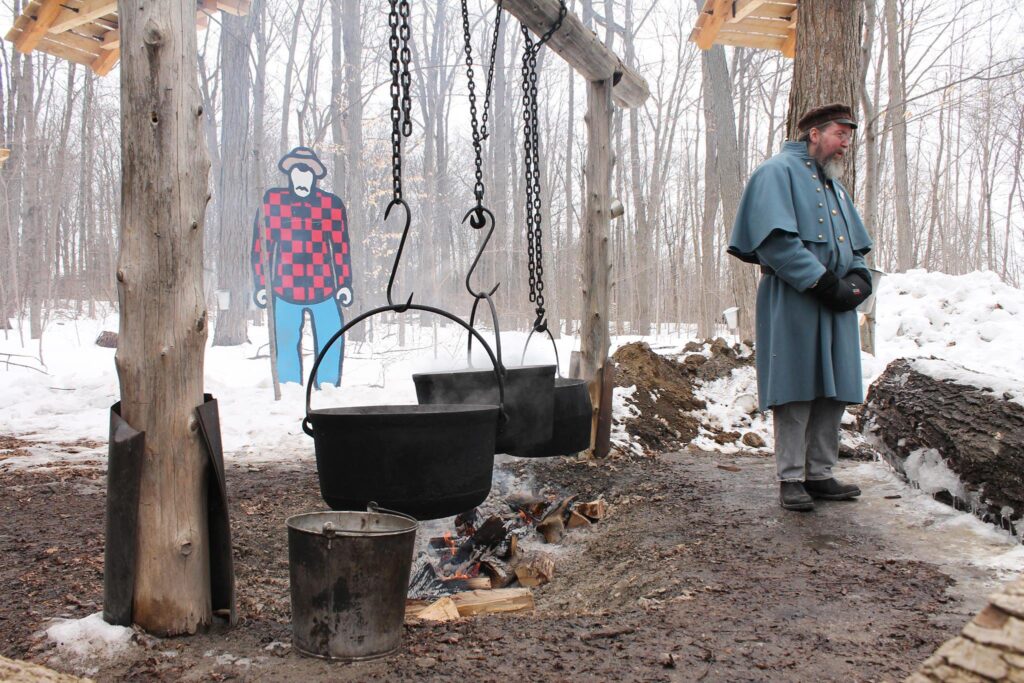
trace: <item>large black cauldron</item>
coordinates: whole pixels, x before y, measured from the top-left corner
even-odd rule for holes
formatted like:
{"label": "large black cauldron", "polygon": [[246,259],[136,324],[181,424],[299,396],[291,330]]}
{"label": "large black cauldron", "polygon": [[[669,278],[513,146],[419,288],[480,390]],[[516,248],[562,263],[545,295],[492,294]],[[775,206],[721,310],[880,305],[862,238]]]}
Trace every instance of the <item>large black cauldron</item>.
{"label": "large black cauldron", "polygon": [[[479,335],[461,320],[439,309],[411,304],[382,306],[362,314],[343,327],[325,344],[311,370],[307,386],[306,411],[303,428],[314,440],[321,493],[326,503],[334,510],[364,510],[370,501],[420,519],[434,519],[455,515],[482,503],[490,491],[496,435],[503,421],[501,403],[504,397],[504,386],[494,354]],[[327,349],[351,327],[369,317],[385,311],[402,312],[409,309],[430,312],[446,317],[466,327],[477,337],[494,365],[493,375],[498,389],[495,403],[468,405],[441,404],[343,407],[313,410],[310,406],[313,379]]]}

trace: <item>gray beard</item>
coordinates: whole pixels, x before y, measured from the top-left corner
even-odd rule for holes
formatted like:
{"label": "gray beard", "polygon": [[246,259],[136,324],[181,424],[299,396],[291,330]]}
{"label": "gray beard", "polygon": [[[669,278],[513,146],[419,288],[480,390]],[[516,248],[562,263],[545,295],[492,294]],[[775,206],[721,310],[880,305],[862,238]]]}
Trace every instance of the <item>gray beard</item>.
{"label": "gray beard", "polygon": [[842,176],[844,169],[843,159],[834,157],[823,165],[822,169],[826,177],[830,179],[836,179]]}

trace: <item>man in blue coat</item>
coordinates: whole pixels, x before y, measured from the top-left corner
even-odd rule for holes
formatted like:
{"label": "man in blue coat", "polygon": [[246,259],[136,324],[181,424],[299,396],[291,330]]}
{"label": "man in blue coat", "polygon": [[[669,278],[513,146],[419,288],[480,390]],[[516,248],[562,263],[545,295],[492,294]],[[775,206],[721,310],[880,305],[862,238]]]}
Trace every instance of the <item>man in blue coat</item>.
{"label": "man in blue coat", "polygon": [[838,458],[840,424],[846,405],[863,401],[857,307],[871,292],[871,278],[863,258],[873,245],[847,191],[837,179],[857,125],[849,106],[833,103],[806,112],[798,122],[799,140],[785,143],[782,151],[761,164],[752,175],[742,195],[728,250],[733,256],[761,266],[762,275],[756,300],[756,362],[760,409],[773,411],[776,461],[782,507],[793,510],[812,510],[815,498],[841,500],[861,495],[858,486],[839,483],[831,472]]}

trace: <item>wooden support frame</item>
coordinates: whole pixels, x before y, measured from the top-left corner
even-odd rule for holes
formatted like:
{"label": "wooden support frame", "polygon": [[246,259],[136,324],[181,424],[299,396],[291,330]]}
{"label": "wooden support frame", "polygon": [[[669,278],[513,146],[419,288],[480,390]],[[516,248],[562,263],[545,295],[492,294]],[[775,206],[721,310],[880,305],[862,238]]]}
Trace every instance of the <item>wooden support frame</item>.
{"label": "wooden support frame", "polygon": [[[628,108],[640,106],[649,96],[650,91],[646,82],[635,70],[624,64],[620,58],[603,44],[594,32],[584,26],[581,20],[574,14],[568,13],[558,31],[553,34],[547,45],[589,82],[611,80],[613,85],[612,96],[617,105]],[[560,5],[558,0],[504,0],[502,7],[538,36],[543,35],[557,20]]]}

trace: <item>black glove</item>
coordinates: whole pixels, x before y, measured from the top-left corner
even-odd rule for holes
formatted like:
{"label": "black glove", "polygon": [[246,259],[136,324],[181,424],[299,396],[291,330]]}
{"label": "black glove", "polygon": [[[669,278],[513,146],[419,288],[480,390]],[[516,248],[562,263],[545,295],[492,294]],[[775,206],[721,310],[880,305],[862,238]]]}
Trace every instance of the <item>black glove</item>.
{"label": "black glove", "polygon": [[827,269],[817,283],[807,291],[833,311],[842,312],[853,310],[869,296],[870,290],[857,274],[840,279],[831,271]]}
{"label": "black glove", "polygon": [[859,268],[849,270],[846,277],[848,278],[855,275],[860,278],[861,289],[866,292],[865,297],[870,296],[873,291],[872,282],[872,277],[867,269]]}

